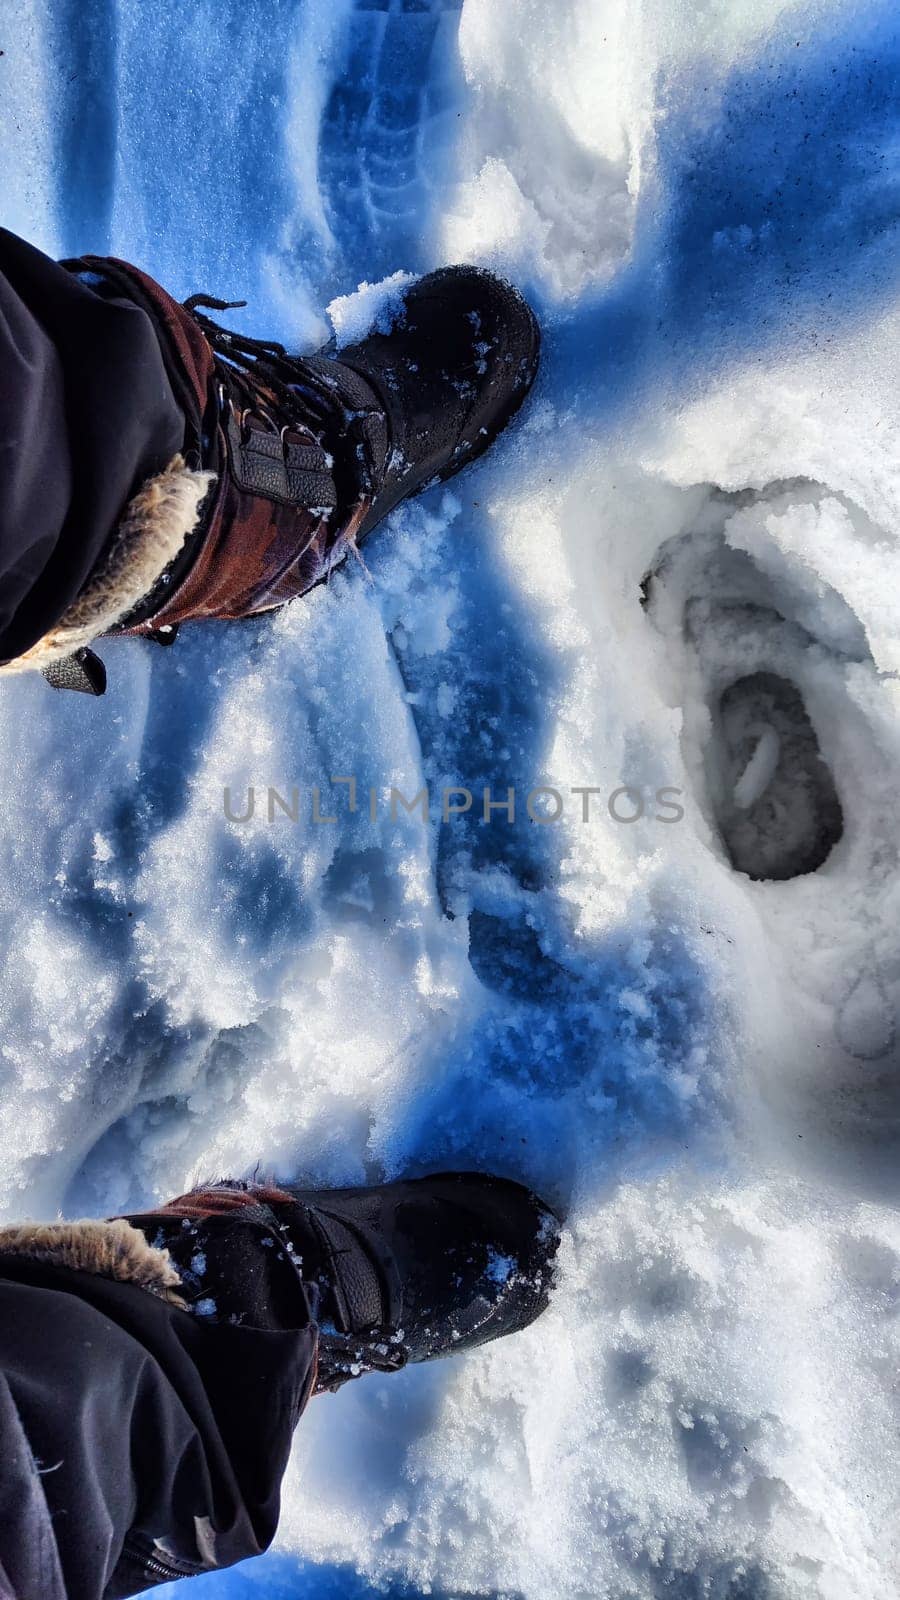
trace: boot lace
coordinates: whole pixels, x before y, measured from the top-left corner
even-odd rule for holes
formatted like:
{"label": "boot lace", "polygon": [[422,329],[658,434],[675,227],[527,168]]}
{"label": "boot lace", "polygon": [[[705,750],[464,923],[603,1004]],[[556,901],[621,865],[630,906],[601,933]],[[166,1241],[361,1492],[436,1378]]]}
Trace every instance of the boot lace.
{"label": "boot lace", "polygon": [[183,302],[184,309],[192,315],[213,350],[222,410],[230,401],[243,426],[249,413],[259,416],[273,432],[281,432],[294,421],[309,430],[336,425],[339,438],[346,440],[353,459],[360,495],[371,495],[377,481],[378,463],[372,453],[364,423],[366,413],[341,403],[336,386],[307,364],[303,357],[290,355],[280,342],[255,338],[221,326],[201,308],[223,311],[243,307],[247,301],[226,301],[198,292]]}
{"label": "boot lace", "polygon": [[220,386],[220,403],[226,398],[236,401],[236,409],[243,413],[251,411],[260,416],[276,432],[282,425],[271,413],[269,408],[281,406],[290,414],[298,411],[297,393],[288,380],[293,364],[285,348],[275,341],[257,339],[222,327],[198,308],[205,307],[221,312],[247,305],[246,301],[226,301],[198,292],[183,302],[184,309],[190,313],[204,334],[214,353]]}

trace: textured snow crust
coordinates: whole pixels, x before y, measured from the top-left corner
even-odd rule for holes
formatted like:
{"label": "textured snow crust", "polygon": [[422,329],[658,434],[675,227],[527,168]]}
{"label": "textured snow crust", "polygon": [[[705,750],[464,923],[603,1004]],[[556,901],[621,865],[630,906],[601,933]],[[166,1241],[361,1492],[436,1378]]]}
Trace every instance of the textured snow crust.
{"label": "textured snow crust", "polygon": [[[401,275],[464,258],[508,272],[532,295],[545,327],[544,371],[522,417],[480,466],[394,514],[353,567],[273,621],[187,629],[171,652],[127,641],[106,647],[110,692],[95,704],[17,678],[1,688],[0,1198],[4,1217],[100,1214],[168,1196],[198,1176],[264,1170],[313,1185],[483,1164],[532,1183],[568,1213],[560,1282],[553,1308],[528,1334],[456,1362],[363,1382],[314,1403],[297,1435],[276,1556],[197,1593],[362,1594],[353,1577],[392,1593],[572,1600],[889,1600],[898,1592],[900,1237],[900,428],[896,89],[900,36],[889,6],[632,0],[466,0],[466,4],[191,2],[147,24],[142,5],[7,0],[0,39],[0,127],[9,159],[0,219],[51,251],[106,250],[135,259],[174,290],[249,299],[242,326],[313,348],[389,314]],[[717,701],[730,682],[764,671],[799,689],[841,802],[844,834],[818,872],[776,884],[733,871],[717,827]],[[447,789],[471,791],[471,809],[442,820]],[[483,812],[485,787],[517,813]],[[765,745],[746,792],[773,770]]]}

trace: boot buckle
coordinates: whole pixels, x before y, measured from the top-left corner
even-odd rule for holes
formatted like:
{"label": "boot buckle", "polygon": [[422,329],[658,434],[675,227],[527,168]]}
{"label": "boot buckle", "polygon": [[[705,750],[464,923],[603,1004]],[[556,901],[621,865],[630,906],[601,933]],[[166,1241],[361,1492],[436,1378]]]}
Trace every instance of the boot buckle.
{"label": "boot buckle", "polygon": [[314,509],[331,510],[337,506],[337,493],[324,450],[310,435],[307,442],[288,437],[289,432],[300,433],[300,428],[291,429],[289,424],[278,432],[244,425],[245,412],[240,418],[231,408],[226,428],[231,475],[240,488],[251,494],[306,510]]}

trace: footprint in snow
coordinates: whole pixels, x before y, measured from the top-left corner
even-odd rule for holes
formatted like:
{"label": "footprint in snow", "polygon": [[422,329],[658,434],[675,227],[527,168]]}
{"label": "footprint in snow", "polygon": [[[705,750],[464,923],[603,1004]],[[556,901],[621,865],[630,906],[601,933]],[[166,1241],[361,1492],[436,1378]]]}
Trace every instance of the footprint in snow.
{"label": "footprint in snow", "polygon": [[786,678],[771,672],[756,672],[738,678],[725,689],[714,708],[710,758],[717,771],[718,782],[713,787],[714,807],[719,831],[733,868],[757,880],[783,881],[813,872],[823,865],[843,834],[843,813],[830,770],[822,758],[818,739],[799,689]]}
{"label": "footprint in snow", "polygon": [[396,269],[422,269],[422,242],[435,199],[451,165],[465,87],[457,42],[462,0],[356,0],[345,21],[339,44],[337,70],[323,113],[319,147],[320,184],[332,232],[350,272],[373,278]]}
{"label": "footprint in snow", "polygon": [[[835,502],[828,489],[800,482],[737,495],[713,489],[693,528],[664,543],[642,585],[644,612],[667,643],[673,671],[680,674],[684,717],[682,747],[701,808],[734,872],[773,886],[823,873],[821,897],[803,899],[803,926],[813,960],[791,962],[795,982],[834,1008],[834,1036],[843,1051],[857,1062],[883,1061],[896,1048],[896,1016],[900,998],[890,946],[891,915],[886,900],[896,867],[890,759],[867,731],[846,683],[875,670],[863,625],[845,600],[798,563],[791,564],[772,539],[752,534],[792,515],[815,527],[809,512]],[[771,900],[775,940],[791,939],[789,901]],[[868,788],[863,796],[851,789],[864,769]]]}
{"label": "footprint in snow", "polygon": [[[841,649],[831,649],[810,631],[808,613],[803,623],[790,617],[787,596],[750,555],[726,542],[728,514],[748,497],[714,495],[705,527],[664,544],[643,585],[645,610],[656,626],[684,655],[689,700],[693,699],[693,731],[703,753],[694,768],[702,783],[701,805],[715,827],[732,868],[758,881],[782,882],[815,872],[824,865],[844,834],[844,814],[835,779],[822,752],[820,736],[800,680],[814,681],[817,662],[824,657],[857,659],[866,652],[853,616],[840,637]],[[686,704],[686,724],[691,727],[692,712]]]}

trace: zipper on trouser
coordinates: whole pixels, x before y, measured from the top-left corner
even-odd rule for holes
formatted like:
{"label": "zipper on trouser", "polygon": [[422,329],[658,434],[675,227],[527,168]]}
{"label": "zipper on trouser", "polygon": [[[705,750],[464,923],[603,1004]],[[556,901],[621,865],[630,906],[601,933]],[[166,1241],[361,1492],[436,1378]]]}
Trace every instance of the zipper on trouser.
{"label": "zipper on trouser", "polygon": [[162,1580],[169,1581],[201,1575],[211,1569],[186,1561],[164,1561],[151,1554],[142,1546],[129,1538],[125,1539],[123,1547],[123,1555],[140,1567],[143,1575],[156,1577]]}

